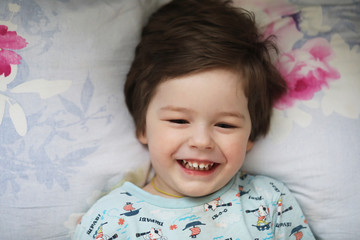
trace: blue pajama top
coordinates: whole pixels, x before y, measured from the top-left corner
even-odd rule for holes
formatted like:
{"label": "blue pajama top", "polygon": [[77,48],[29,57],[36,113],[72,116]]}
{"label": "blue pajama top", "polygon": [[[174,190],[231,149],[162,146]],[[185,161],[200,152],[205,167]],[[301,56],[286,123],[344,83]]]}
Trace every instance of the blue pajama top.
{"label": "blue pajama top", "polygon": [[196,198],[187,197],[178,199],[170,199],[153,195],[128,182],[116,189],[106,196],[97,201],[83,217],[75,232],[73,239],[78,240],[102,239],[107,240],[117,239],[122,240],[151,240],[155,239],[164,240],[184,239],[229,240],[254,240],[277,239],[315,239],[298,204],[287,188],[280,182],[264,176],[253,176],[238,172],[228,184],[218,191],[207,196]]}

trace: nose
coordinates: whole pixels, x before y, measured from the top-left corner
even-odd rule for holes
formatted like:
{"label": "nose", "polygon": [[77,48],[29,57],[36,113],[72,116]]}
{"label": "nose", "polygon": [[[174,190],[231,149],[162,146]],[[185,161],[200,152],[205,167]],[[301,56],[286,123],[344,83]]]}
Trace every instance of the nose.
{"label": "nose", "polygon": [[209,149],[213,149],[214,145],[214,143],[210,130],[205,126],[197,126],[192,129],[191,135],[189,139],[189,146],[192,148],[196,148],[202,150]]}

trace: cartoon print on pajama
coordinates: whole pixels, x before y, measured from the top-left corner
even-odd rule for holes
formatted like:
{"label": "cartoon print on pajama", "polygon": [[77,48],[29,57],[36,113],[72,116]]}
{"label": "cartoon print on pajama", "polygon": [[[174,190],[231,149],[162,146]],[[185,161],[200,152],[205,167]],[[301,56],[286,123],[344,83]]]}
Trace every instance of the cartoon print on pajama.
{"label": "cartoon print on pajama", "polygon": [[191,233],[190,237],[193,238],[197,238],[197,237],[201,232],[201,227],[200,229],[199,225],[207,225],[199,221],[194,221],[189,223],[188,223],[183,230],[183,231],[187,229],[188,229],[192,232]]}
{"label": "cartoon print on pajama", "polygon": [[270,222],[266,222],[267,218],[269,214],[269,208],[266,206],[260,205],[257,209],[251,210],[246,210],[246,213],[254,213],[258,218],[257,225],[252,225],[255,227],[260,231],[262,231],[270,229]]}
{"label": "cartoon print on pajama", "polygon": [[152,228],[150,231],[141,233],[136,233],[136,236],[137,238],[142,236],[144,240],[167,240],[167,237],[163,236],[162,230],[160,229],[158,229]]}
{"label": "cartoon print on pajama", "polygon": [[120,216],[122,215],[129,216],[133,216],[138,214],[141,209],[142,208],[136,209],[133,207],[133,203],[129,202],[126,202],[126,203],[123,208],[126,212],[120,214]]}

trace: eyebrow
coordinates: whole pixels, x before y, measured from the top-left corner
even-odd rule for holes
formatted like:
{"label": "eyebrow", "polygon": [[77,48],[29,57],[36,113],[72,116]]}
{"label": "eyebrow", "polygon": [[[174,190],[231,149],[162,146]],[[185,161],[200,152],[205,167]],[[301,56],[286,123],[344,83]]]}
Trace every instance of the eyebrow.
{"label": "eyebrow", "polygon": [[243,114],[239,112],[230,112],[224,111],[217,114],[220,116],[224,116],[235,117],[241,119],[245,119],[245,118],[244,114]]}
{"label": "eyebrow", "polygon": [[[190,113],[195,112],[191,110],[186,108],[169,105],[170,106],[166,106],[159,109],[159,113],[161,111],[168,111],[181,112]],[[225,111],[223,111],[216,114],[219,116],[224,116],[235,117],[241,119],[245,119],[245,115],[239,112]]]}
{"label": "eyebrow", "polygon": [[162,107],[158,110],[161,111],[167,111],[182,112],[190,112],[190,113],[194,111],[191,110],[186,108],[173,106],[171,105],[163,107]]}

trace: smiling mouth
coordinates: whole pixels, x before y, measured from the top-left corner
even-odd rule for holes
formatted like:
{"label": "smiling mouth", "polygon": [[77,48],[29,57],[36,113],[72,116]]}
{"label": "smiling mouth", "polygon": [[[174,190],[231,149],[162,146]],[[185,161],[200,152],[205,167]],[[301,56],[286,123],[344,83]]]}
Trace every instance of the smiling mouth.
{"label": "smiling mouth", "polygon": [[185,168],[190,170],[203,171],[208,171],[213,169],[213,168],[218,165],[215,163],[196,162],[192,162],[184,160],[178,160],[179,163]]}

